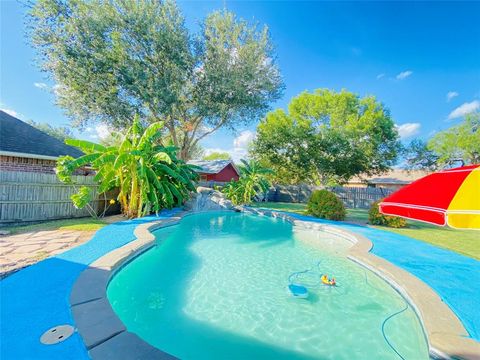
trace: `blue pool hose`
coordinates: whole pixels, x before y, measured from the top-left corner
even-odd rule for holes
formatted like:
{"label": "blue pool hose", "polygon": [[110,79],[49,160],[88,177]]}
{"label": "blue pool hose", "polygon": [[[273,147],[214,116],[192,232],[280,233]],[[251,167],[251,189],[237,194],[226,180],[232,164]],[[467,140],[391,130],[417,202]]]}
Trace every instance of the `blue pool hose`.
{"label": "blue pool hose", "polygon": [[402,313],[407,310],[409,306],[407,302],[405,300],[405,307],[402,309],[394,313],[389,316],[383,321],[381,329],[382,329],[382,334],[386,342],[395,353],[403,360],[405,360],[405,359],[396,349],[390,342],[387,337],[385,333],[385,326],[388,320],[389,320],[397,315],[401,314]]}
{"label": "blue pool hose", "polygon": [[[402,309],[390,315],[386,318],[384,320],[382,323],[381,328],[382,334],[384,339],[389,346],[397,355],[400,359],[405,360],[405,359],[397,350],[391,343],[386,335],[385,330],[385,326],[388,321],[389,320],[398,315],[404,312],[408,309],[409,305],[407,301],[402,297],[405,303],[405,307]],[[364,272],[366,285],[367,283],[370,287],[375,288],[375,287],[368,282],[366,269]]]}
{"label": "blue pool hose", "polygon": [[[399,315],[407,310],[409,306],[408,302],[402,298],[406,304],[404,308],[390,315],[382,321],[381,330],[382,334],[385,341],[388,345],[396,354],[400,359],[405,360],[405,359],[397,350],[392,344],[389,340],[385,332],[385,327],[387,322],[391,319],[398,315]],[[291,273],[288,278],[289,284],[293,284],[294,277],[298,277],[299,275],[314,271],[314,269],[306,269],[308,270],[299,271]],[[365,279],[365,283],[371,287],[377,289],[368,282],[366,269],[364,271]],[[320,262],[319,261],[316,266],[319,270]]]}

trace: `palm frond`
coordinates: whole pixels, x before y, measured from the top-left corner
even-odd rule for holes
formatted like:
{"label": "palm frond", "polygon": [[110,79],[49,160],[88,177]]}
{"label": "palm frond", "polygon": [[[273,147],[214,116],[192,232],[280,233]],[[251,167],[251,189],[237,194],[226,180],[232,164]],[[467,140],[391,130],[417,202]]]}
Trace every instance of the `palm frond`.
{"label": "palm frond", "polygon": [[68,145],[76,147],[86,153],[101,152],[107,151],[106,150],[105,146],[88,141],[84,140],[76,139],[68,139],[64,142]]}

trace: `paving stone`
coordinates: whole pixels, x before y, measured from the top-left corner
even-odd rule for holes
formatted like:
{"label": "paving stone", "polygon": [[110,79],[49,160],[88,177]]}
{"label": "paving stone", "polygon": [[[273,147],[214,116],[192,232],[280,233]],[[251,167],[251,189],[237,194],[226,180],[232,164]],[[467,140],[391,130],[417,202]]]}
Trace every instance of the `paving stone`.
{"label": "paving stone", "polygon": [[54,243],[50,244],[47,244],[41,247],[41,250],[48,253],[62,249],[68,246],[68,243]]}
{"label": "paving stone", "polygon": [[78,331],[81,335],[88,350],[101,343],[126,330],[126,328],[113,311],[106,297],[101,299],[73,306],[71,309]]}
{"label": "paving stone", "polygon": [[28,246],[33,245],[42,246],[46,244],[46,241],[42,240],[25,240],[27,241],[16,242],[11,244],[12,247],[16,247],[17,248],[23,246]]}
{"label": "paving stone", "polygon": [[70,303],[72,306],[96,299],[102,298],[106,298],[106,289],[112,272],[101,269],[89,268],[82,272],[73,287],[70,297]]}
{"label": "paving stone", "polygon": [[173,360],[177,358],[154,347],[142,340],[135,334],[126,331],[119,334],[92,349],[88,352],[93,360],[131,360]]}
{"label": "paving stone", "polygon": [[1,239],[3,240],[1,241],[16,241],[20,239],[25,239],[30,237],[30,236],[35,233],[23,233],[21,234],[11,235]]}
{"label": "paving stone", "polygon": [[42,246],[35,244],[31,245],[24,245],[17,247],[13,250],[13,253],[21,254],[19,253],[27,254],[31,254],[36,252],[42,249]]}
{"label": "paving stone", "polygon": [[3,256],[7,259],[8,259],[13,262],[17,262],[20,263],[30,261],[35,255],[35,253],[30,254],[20,253],[11,252]]}
{"label": "paving stone", "polygon": [[0,256],[3,256],[13,251],[15,249],[12,247],[8,248],[0,248]]}
{"label": "paving stone", "polygon": [[57,230],[56,232],[56,236],[58,235],[62,236],[69,235],[73,235],[78,234],[78,230]]}
{"label": "paving stone", "polygon": [[15,263],[15,262],[7,258],[1,257],[0,258],[0,267],[10,267],[16,264]]}
{"label": "paving stone", "polygon": [[79,238],[81,236],[77,235],[75,236],[71,235],[67,235],[69,236],[63,236],[52,238],[45,242],[48,243],[69,243],[76,242]]}
{"label": "paving stone", "polygon": [[31,232],[7,236],[0,238],[0,254],[4,254],[4,262],[12,265],[7,269],[6,265],[0,268],[0,276],[3,277],[12,270],[19,269],[39,261],[45,258],[50,257],[63,252],[70,248],[77,246],[89,240],[96,231],[57,230],[45,231]]}
{"label": "paving stone", "polygon": [[40,231],[33,233],[33,236],[31,237],[46,237],[46,238],[54,236],[59,232],[56,230],[45,231],[47,230],[44,231]]}

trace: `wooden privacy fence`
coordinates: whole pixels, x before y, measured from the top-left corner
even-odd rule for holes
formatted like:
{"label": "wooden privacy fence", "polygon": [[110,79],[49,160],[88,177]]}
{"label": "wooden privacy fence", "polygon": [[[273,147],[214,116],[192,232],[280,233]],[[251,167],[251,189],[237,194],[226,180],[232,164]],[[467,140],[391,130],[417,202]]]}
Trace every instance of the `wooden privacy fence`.
{"label": "wooden privacy fence", "polygon": [[[353,208],[369,208],[372,203],[385,197],[392,193],[394,191],[386,188],[352,187],[332,187],[334,188],[326,188],[335,193],[344,203],[346,207]],[[267,195],[267,201],[297,203],[306,203],[314,190],[318,190],[325,187],[306,185],[291,185],[287,186],[283,185],[276,185],[270,189]]]}
{"label": "wooden privacy fence", "polygon": [[266,199],[269,201],[277,202],[298,203],[306,203],[314,190],[323,189],[319,186],[303,185],[276,185],[271,188],[267,194]]}
{"label": "wooden privacy fence", "polygon": [[382,199],[394,192],[394,190],[378,187],[380,188],[366,187],[362,188],[358,187],[336,187],[332,188],[329,188],[329,190],[333,191],[344,203],[346,207],[353,208],[362,208],[366,209],[370,208],[371,204],[374,202]]}
{"label": "wooden privacy fence", "polygon": [[[60,182],[55,174],[51,174],[30,172],[8,171],[0,171],[0,225],[5,224],[79,217],[89,216],[87,209],[75,209],[69,197],[76,192],[74,186]],[[92,176],[73,176],[72,179],[78,184],[75,186],[86,186],[91,188],[93,201],[90,204],[97,213],[102,213],[105,206],[105,194],[98,194],[98,186],[94,181]],[[108,208],[108,213],[113,213],[118,212],[118,206],[117,204]],[[106,201],[116,197],[114,192],[106,193]]]}

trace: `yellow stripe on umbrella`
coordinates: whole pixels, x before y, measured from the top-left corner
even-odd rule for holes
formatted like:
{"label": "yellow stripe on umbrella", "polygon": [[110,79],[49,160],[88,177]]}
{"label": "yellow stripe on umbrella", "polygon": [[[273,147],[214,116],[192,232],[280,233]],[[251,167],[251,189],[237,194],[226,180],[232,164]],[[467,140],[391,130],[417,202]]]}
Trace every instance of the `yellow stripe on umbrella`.
{"label": "yellow stripe on umbrella", "polygon": [[465,229],[480,229],[480,168],[477,168],[471,172],[459,188],[447,210],[447,224],[451,227]]}

